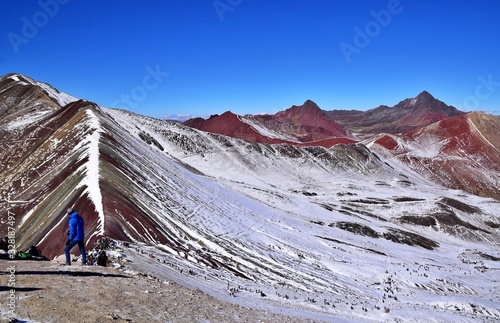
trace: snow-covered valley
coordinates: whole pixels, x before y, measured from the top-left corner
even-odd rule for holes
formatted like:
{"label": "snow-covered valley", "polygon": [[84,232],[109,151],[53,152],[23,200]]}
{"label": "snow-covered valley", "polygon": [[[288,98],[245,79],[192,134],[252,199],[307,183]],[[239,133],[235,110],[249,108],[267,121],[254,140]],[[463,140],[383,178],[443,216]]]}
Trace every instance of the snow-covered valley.
{"label": "snow-covered valley", "polygon": [[[485,224],[498,222],[497,201],[439,187],[398,164],[382,160],[362,148],[338,152],[320,148],[300,150],[288,147],[287,156],[277,147],[245,143],[234,139],[194,131],[172,123],[142,117],[118,110],[104,110],[132,134],[147,133],[158,145],[150,144],[150,154],[165,154],[169,160],[194,168],[204,175],[198,175],[175,164],[175,174],[161,177],[191,179],[186,183],[176,183],[177,190],[164,192],[169,200],[182,201],[183,208],[158,210],[158,214],[175,214],[177,235],[189,237],[189,253],[158,255],[161,263],[166,262],[178,269],[179,280],[234,302],[274,308],[287,313],[327,320],[332,317],[342,317],[348,320],[401,321],[496,321],[499,316],[498,274],[500,257],[497,230]],[[198,259],[198,253],[206,252],[228,266],[215,270]],[[164,269],[160,266],[154,270],[160,277]],[[173,166],[162,166],[163,172]]]}

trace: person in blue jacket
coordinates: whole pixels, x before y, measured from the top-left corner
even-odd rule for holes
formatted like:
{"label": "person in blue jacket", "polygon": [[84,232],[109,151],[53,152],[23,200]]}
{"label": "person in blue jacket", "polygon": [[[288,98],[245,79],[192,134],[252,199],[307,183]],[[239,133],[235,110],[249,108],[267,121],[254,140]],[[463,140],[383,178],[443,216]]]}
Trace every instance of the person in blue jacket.
{"label": "person in blue jacket", "polygon": [[72,208],[68,208],[67,212],[69,216],[69,234],[64,251],[66,259],[66,265],[71,265],[71,261],[69,252],[77,243],[82,257],[82,264],[86,266],[86,255],[84,245],[84,221],[82,217]]}

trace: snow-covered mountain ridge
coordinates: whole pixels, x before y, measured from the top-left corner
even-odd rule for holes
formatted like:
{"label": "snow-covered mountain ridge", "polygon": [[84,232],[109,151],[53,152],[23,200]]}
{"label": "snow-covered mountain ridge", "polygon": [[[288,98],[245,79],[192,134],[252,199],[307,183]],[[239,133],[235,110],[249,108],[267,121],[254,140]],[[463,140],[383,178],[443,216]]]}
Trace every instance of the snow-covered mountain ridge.
{"label": "snow-covered mountain ridge", "polygon": [[[145,117],[122,110],[107,109],[81,99],[60,107],[54,93],[43,92],[33,97],[19,94],[40,91],[36,84],[13,83],[10,75],[0,81],[0,102],[4,108],[0,117],[2,181],[0,189],[2,207],[17,218],[17,242],[21,249],[36,243],[51,257],[62,253],[67,227],[64,211],[71,204],[85,217],[88,246],[103,235],[141,245],[160,259],[152,264],[138,256],[134,262],[149,267],[157,276],[169,275],[189,286],[233,302],[284,312],[307,318],[338,321],[495,321],[500,318],[498,290],[500,261],[498,201],[443,187],[420,175],[398,159],[373,153],[373,143],[340,144],[330,147],[255,143],[197,130],[177,123]],[[26,122],[21,123],[12,115],[25,108]],[[3,211],[0,220],[5,224],[7,211]]]}
{"label": "snow-covered mountain ridge", "polygon": [[500,146],[500,117],[479,112],[465,113],[433,97],[430,93],[423,91],[417,97],[404,100],[393,107],[382,106],[367,111],[343,110],[323,111],[313,102],[309,100],[300,106],[295,106],[272,115],[239,116],[229,112],[220,115],[215,115],[206,120],[199,118],[186,121],[184,124],[197,129],[257,143],[277,144],[281,143],[297,146],[319,146],[330,148],[335,145],[360,142],[369,145],[371,149],[387,158],[395,158],[428,179],[452,189],[464,190],[472,194],[500,199]]}

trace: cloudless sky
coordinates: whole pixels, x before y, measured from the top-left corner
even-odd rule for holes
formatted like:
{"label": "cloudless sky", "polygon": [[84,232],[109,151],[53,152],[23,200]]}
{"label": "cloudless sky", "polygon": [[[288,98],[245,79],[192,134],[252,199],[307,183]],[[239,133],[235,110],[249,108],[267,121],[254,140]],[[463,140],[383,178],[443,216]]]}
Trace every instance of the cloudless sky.
{"label": "cloudless sky", "polygon": [[37,1],[1,1],[0,6],[0,74],[18,72],[47,83],[74,96],[87,99],[107,107],[120,107],[145,115],[158,117],[188,114],[205,116],[230,110],[238,114],[273,113],[312,99],[324,110],[341,109],[367,110],[382,105],[392,106],[425,90],[446,103],[466,111],[481,110],[500,115],[500,0],[473,1],[459,0],[293,0],[174,0],[115,1],[41,0]]}

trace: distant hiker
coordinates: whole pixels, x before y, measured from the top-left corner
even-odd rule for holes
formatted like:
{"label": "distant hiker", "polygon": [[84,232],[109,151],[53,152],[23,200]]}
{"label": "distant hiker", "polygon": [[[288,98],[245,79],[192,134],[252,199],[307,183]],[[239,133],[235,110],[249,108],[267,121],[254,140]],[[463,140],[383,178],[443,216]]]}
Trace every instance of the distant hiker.
{"label": "distant hiker", "polygon": [[69,234],[64,251],[66,259],[66,265],[71,265],[71,261],[69,252],[77,243],[82,257],[82,264],[85,265],[86,263],[86,255],[84,245],[84,221],[82,217],[75,211],[71,208],[68,208],[67,213],[69,216]]}

